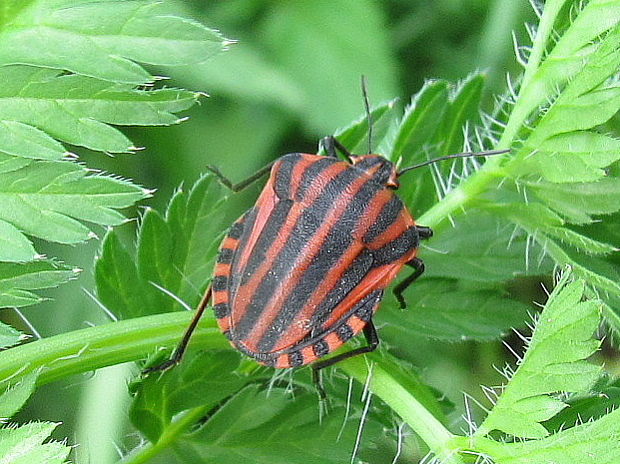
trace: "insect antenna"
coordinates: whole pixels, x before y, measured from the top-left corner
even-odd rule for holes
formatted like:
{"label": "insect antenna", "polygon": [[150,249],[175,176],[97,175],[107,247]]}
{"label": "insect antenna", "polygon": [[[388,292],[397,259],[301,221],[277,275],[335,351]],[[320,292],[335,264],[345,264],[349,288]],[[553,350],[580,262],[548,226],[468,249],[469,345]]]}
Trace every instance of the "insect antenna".
{"label": "insect antenna", "polygon": [[494,150],[482,152],[464,152],[440,157],[433,159],[411,166],[404,168],[398,172],[398,176],[400,176],[406,172],[425,166],[441,161],[451,159],[457,158],[478,157],[483,157],[499,155],[509,153],[511,149],[506,149],[504,150]]}
{"label": "insect antenna", "polygon": [[361,88],[363,96],[368,125],[368,154],[372,154],[372,119],[368,94],[367,87],[367,80],[365,75],[361,75]]}

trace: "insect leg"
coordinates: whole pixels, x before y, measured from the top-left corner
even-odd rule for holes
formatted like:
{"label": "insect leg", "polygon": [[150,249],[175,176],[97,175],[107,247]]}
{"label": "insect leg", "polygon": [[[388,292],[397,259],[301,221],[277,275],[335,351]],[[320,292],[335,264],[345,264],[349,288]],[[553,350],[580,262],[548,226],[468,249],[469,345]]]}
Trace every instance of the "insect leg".
{"label": "insect leg", "polygon": [[180,343],[179,343],[170,359],[156,366],[150,367],[144,370],[142,374],[147,374],[158,371],[165,371],[178,364],[181,360],[188,346],[190,339],[196,328],[211,298],[212,291],[210,286],[209,286],[198,306],[195,314]]}
{"label": "insect leg", "polygon": [[333,136],[327,136],[320,140],[319,145],[319,150],[324,149],[327,154],[327,156],[337,158],[336,150],[340,151],[345,157],[348,162],[352,164],[351,156],[353,155]]}
{"label": "insect leg", "polygon": [[364,335],[368,344],[367,346],[360,347],[355,349],[330,358],[313,364],[312,366],[313,370],[317,371],[333,365],[339,362],[349,358],[376,350],[379,344],[379,338],[374,324],[371,319],[366,325],[363,330]]}
{"label": "insect leg", "polygon": [[416,229],[418,233],[420,239],[424,240],[429,238],[433,236],[433,231],[430,227],[415,225]]}
{"label": "insect leg", "polygon": [[414,272],[395,287],[393,292],[399,303],[401,308],[402,309],[406,308],[406,304],[404,298],[402,294],[406,289],[411,284],[424,272],[425,268],[424,262],[420,259],[416,257],[406,263],[408,265],[414,268]]}
{"label": "insect leg", "polygon": [[212,165],[208,165],[206,169],[216,176],[219,182],[234,192],[240,191],[244,189],[260,178],[267,174],[271,169],[274,163],[275,162],[271,162],[244,180],[234,185],[231,180],[227,178],[224,174],[222,174],[218,167]]}

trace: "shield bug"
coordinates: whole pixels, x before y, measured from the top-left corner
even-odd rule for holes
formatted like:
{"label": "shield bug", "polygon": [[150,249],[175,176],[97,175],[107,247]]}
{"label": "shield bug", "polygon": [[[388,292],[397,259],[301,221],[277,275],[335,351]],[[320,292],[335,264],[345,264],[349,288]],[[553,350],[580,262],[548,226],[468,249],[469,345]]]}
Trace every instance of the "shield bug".
{"label": "shield bug", "polygon": [[[399,179],[405,172],[445,159],[506,153],[507,150],[449,155],[399,170],[393,162],[377,154],[353,155],[332,136],[323,139],[320,145],[327,155],[295,153],[285,155],[235,186],[215,167],[208,168],[222,183],[233,191],[240,191],[269,172],[270,176],[256,203],[233,224],[221,245],[211,285],[205,294],[185,335],[169,361],[148,371],[165,369],[180,361],[198,321],[211,299],[219,327],[234,347],[262,364],[279,368],[300,367],[312,363],[316,371],[349,357],[375,350],[380,342],[372,319],[386,289],[405,265],[414,271],[393,289],[401,308],[406,307],[403,291],[424,272],[424,263],[417,255],[420,241],[432,237],[432,229],[416,224],[411,214],[395,192],[399,187]],[[320,361],[360,332],[364,334],[368,345]],[[371,124],[368,100],[363,85],[369,128]],[[345,158],[337,157],[338,150]]]}

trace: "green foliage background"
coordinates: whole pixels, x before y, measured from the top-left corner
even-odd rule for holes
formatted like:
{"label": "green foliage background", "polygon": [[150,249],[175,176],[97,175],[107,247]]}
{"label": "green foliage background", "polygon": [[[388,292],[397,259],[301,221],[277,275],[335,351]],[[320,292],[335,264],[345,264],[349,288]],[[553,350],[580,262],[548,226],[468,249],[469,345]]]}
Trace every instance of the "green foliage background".
{"label": "green foliage background", "polygon": [[[186,115],[190,120],[167,127],[124,128],[127,139],[94,123],[88,148],[70,146],[88,167],[111,172],[153,191],[134,188],[115,178],[113,188],[127,195],[113,206],[91,203],[82,206],[97,208],[106,216],[91,231],[103,238],[107,226],[122,222],[114,210],[153,194],[125,213],[143,218],[134,279],[113,278],[114,264],[128,263],[136,233],[135,221],[118,227],[102,246],[97,240],[71,247],[89,236],[89,229],[64,220],[34,235],[46,239],[64,225],[73,238],[55,246],[36,238],[33,246],[14,247],[22,253],[55,256],[84,269],[76,280],[40,294],[53,299],[20,310],[43,338],[110,321],[90,295],[95,289],[93,260],[100,252],[98,297],[110,309],[126,318],[180,309],[177,303],[152,288],[140,288],[139,272],[163,283],[190,302],[196,289],[146,252],[151,244],[189,244],[175,255],[192,260],[192,284],[199,285],[210,272],[194,263],[212,258],[214,249],[201,249],[200,244],[236,217],[256,196],[258,186],[224,203],[197,204],[198,193],[219,188],[203,179],[190,191],[208,164],[219,165],[228,176],[238,181],[281,154],[296,151],[315,153],[318,139],[356,121],[363,109],[359,86],[360,75],[367,75],[372,103],[378,107],[375,131],[390,140],[390,111],[407,107],[409,96],[424,88],[424,103],[461,99],[452,105],[436,105],[438,113],[412,117],[410,137],[397,138],[392,155],[411,161],[439,143],[431,138],[415,146],[416,129],[440,120],[439,135],[450,134],[437,156],[462,149],[462,120],[478,120],[478,99],[489,114],[495,108],[492,95],[505,93],[507,72],[516,76],[521,70],[514,57],[512,31],[518,44],[530,43],[523,22],[538,22],[527,1],[501,0],[372,1],[368,0],[303,0],[287,2],[251,0],[207,1],[165,1],[168,13],[193,18],[239,42],[203,63],[170,62],[142,56],[151,75],[173,76],[159,95],[131,95],[144,105],[128,108],[129,114],[141,109],[139,121],[127,121],[111,105],[74,107],[75,111],[91,111],[93,120],[122,125],[167,125]],[[564,159],[549,159],[543,166],[524,161],[527,150],[555,135],[552,122],[518,134],[528,141],[506,173],[526,178],[520,186],[532,193],[539,210],[519,215],[517,190],[484,198],[477,206],[489,208],[474,221],[458,218],[458,228],[445,227],[422,254],[428,265],[428,278],[407,293],[415,302],[407,312],[387,311],[378,314],[381,331],[399,357],[420,369],[394,367],[390,374],[406,384],[412,377],[422,379],[419,395],[435,406],[432,387],[446,395],[437,416],[449,421],[464,413],[462,391],[483,398],[478,385],[497,385],[505,379],[492,368],[512,361],[512,355],[496,338],[508,327],[526,320],[531,300],[545,301],[537,275],[546,274],[546,285],[552,286],[550,260],[504,286],[495,285],[513,276],[505,274],[522,263],[532,242],[509,227],[493,228],[497,217],[516,223],[531,236],[546,239],[555,260],[570,262],[553,240],[603,254],[618,246],[617,213],[604,223],[591,225],[582,205],[571,204],[561,190],[539,180],[557,182],[553,174],[571,168],[576,182],[594,181],[618,150],[593,136],[584,143],[598,155],[598,164],[578,163],[568,168]],[[101,369],[92,376],[78,376],[41,386],[15,420],[23,424],[35,419],[61,423],[52,436],[81,444],[74,453],[76,462],[104,464],[119,461],[115,444],[125,451],[139,443],[129,418],[150,424],[141,430],[148,439],[158,438],[173,413],[201,404],[195,419],[245,383],[232,370],[253,371],[229,351],[218,357],[207,351],[168,379],[175,394],[163,401],[154,379],[147,380],[131,410],[126,380],[138,371],[130,364]],[[269,396],[253,385],[241,391],[198,436],[179,443],[188,462],[205,452],[194,443],[207,443],[208,459],[219,459],[213,439],[231,430],[230,444],[249,438],[235,423],[259,422],[276,431],[280,418],[292,419],[291,441],[311,431],[317,406],[315,398],[304,394],[292,405],[281,388]],[[513,415],[488,417],[483,427],[527,437],[543,437],[554,424],[539,425],[565,406],[547,395],[552,389],[504,398],[500,406]],[[96,57],[73,52],[85,95],[119,103],[148,77],[126,63],[118,67],[126,73],[126,83],[102,87]],[[363,458],[374,463],[392,463],[398,436],[390,409],[379,405],[363,436],[369,437]],[[429,172],[409,175],[401,192],[416,218],[437,202]],[[605,261],[579,255],[583,269],[598,269],[601,276],[614,276],[618,257]],[[212,396],[192,388],[194,379],[183,376],[197,372],[221,378]],[[399,462],[416,462],[427,452],[422,442],[408,440]],[[50,69],[39,69],[36,79],[45,79],[53,92],[62,92],[65,77]],[[301,443],[291,457],[307,454],[324,463],[319,439]],[[50,284],[74,277],[73,268],[48,268],[41,264]],[[97,18],[59,16],[53,20],[89,31]],[[338,430],[343,412],[339,403],[322,426],[326,436]],[[33,332],[15,312],[6,309],[1,320],[27,333]],[[267,438],[272,449],[286,457],[286,430]],[[5,46],[12,37],[0,35],[0,63],[11,63],[11,54],[24,51]],[[607,371],[616,370],[617,356],[610,342],[597,356],[605,360]],[[583,310],[589,322],[578,336],[587,340],[598,322],[591,306]],[[45,154],[50,161],[64,155],[58,145],[47,139]],[[617,115],[597,129],[599,133],[619,134]],[[575,65],[569,59],[545,72],[568,75]],[[587,377],[582,386],[562,380],[560,390],[585,391],[593,378]],[[588,91],[588,76],[572,81],[575,96]],[[579,362],[598,346],[593,342],[565,362]],[[342,136],[350,148],[366,144],[350,130]],[[600,385],[610,400],[606,406],[616,406],[616,385]],[[491,244],[482,257],[466,248],[477,241]],[[479,448],[501,457],[493,441],[480,438]],[[210,93],[186,111],[198,94],[176,92],[175,87]],[[594,214],[613,211],[603,200],[588,205]],[[458,94],[444,81],[424,83],[430,78],[464,82]],[[575,159],[580,159],[577,141],[555,139],[557,145],[575,147]],[[531,404],[550,413],[533,419],[527,413]],[[515,404],[522,400],[526,418],[517,421]],[[346,427],[342,441],[354,441],[356,428]],[[591,282],[613,292],[612,278]],[[347,396],[338,380],[332,386],[336,398]],[[513,299],[499,321],[496,306],[507,305],[506,294]],[[16,86],[33,79],[26,70],[19,80],[10,75]],[[35,298],[32,294],[18,293],[14,305]],[[71,144],[72,130],[53,135]],[[349,459],[351,448],[346,447],[332,459]],[[522,346],[520,337],[507,335],[509,346]],[[148,341],[160,328],[134,335]],[[355,390],[354,415],[364,407]],[[133,313],[123,313],[123,300],[130,298]],[[463,311],[477,311],[470,324],[462,317]],[[54,177],[61,180],[80,175],[62,171]],[[129,155],[129,141],[145,149]],[[181,333],[185,318],[169,322]],[[576,306],[583,290],[571,286]],[[476,277],[464,288],[459,279],[470,278],[474,268]],[[151,405],[160,401],[167,406],[154,414]],[[149,462],[172,462],[166,453]],[[596,191],[583,191],[583,198],[599,198]],[[256,377],[267,382],[272,372],[259,372]],[[508,251],[501,236],[515,238]],[[539,150],[552,153],[556,148],[549,142]],[[4,9],[5,20],[21,7]],[[41,110],[33,109],[32,124],[36,123]],[[567,229],[558,213],[574,225]],[[610,198],[619,188],[609,183]],[[574,184],[565,183],[566,192],[574,191]],[[499,238],[494,245],[489,235],[496,232]],[[218,45],[201,51],[215,54]],[[559,16],[571,18],[570,7]],[[614,317],[605,320],[617,330]],[[242,463],[242,455],[227,458]],[[114,25],[114,18],[99,18]],[[40,288],[30,283],[25,290]]]}

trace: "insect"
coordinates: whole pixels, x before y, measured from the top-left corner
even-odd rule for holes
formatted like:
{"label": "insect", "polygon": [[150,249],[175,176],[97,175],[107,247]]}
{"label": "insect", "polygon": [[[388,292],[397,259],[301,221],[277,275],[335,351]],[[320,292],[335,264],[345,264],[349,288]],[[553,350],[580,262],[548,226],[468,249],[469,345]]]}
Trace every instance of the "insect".
{"label": "insect", "polygon": [[[262,364],[279,368],[293,368],[313,364],[314,372],[347,358],[376,350],[379,340],[373,318],[386,289],[405,265],[414,270],[393,289],[401,308],[407,306],[402,292],[424,272],[424,263],[417,255],[420,242],[433,236],[430,228],[416,224],[411,214],[395,192],[399,187],[399,179],[405,172],[445,159],[506,153],[506,150],[448,155],[399,170],[391,161],[378,154],[353,155],[331,135],[319,143],[327,155],[295,153],[285,155],[235,186],[215,167],[208,168],[222,183],[233,191],[241,190],[270,172],[268,180],[255,204],[234,223],[221,244],[212,282],[199,304],[196,314],[170,360],[146,371],[164,370],[180,361],[199,320],[211,299],[220,329],[234,347]],[[320,359],[333,352],[362,331],[368,344],[324,360]],[[363,82],[363,89],[369,126],[369,147],[371,124],[368,100]],[[345,157],[344,161],[337,156],[338,151]]]}

